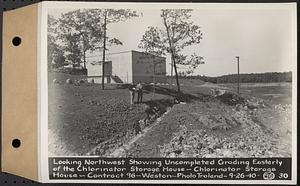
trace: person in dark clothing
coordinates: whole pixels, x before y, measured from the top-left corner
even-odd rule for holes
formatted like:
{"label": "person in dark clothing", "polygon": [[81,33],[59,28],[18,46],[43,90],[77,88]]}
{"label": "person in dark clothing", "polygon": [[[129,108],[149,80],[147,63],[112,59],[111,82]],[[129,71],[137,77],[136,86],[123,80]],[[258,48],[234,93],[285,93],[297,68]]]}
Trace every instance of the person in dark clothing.
{"label": "person in dark clothing", "polygon": [[136,89],[134,85],[133,84],[129,86],[130,96],[130,103],[133,104],[134,104],[135,93]]}
{"label": "person in dark clothing", "polygon": [[138,94],[138,103],[142,103],[143,97],[143,86],[141,82],[141,81],[137,84],[136,89],[136,90]]}

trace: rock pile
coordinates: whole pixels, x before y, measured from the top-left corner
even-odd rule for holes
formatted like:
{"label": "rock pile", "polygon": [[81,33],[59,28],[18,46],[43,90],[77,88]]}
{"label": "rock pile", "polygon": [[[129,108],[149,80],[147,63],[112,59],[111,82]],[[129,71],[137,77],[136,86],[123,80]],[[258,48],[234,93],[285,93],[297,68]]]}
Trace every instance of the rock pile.
{"label": "rock pile", "polygon": [[264,133],[259,126],[253,126],[245,128],[242,132],[242,134],[234,135],[229,138],[221,138],[210,134],[205,130],[188,131],[185,126],[181,126],[179,132],[174,135],[173,139],[169,143],[164,145],[160,147],[161,157],[192,157],[203,158],[226,157],[230,158],[247,157],[266,157],[285,156],[281,155],[277,148],[277,141],[271,138],[270,139],[270,135]]}
{"label": "rock pile", "polygon": [[290,104],[282,105],[284,104],[278,104],[274,106],[275,110],[281,112],[291,112],[292,108],[292,105]]}

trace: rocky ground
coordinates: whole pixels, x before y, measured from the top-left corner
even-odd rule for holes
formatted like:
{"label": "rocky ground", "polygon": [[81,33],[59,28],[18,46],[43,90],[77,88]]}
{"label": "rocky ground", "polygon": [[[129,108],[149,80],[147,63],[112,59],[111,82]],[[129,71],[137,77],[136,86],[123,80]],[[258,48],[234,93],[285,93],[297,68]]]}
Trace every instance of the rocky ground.
{"label": "rocky ground", "polygon": [[[202,126],[197,129],[190,128],[185,125],[180,125],[179,131],[174,134],[170,142],[163,145],[160,149],[160,156],[167,157],[291,157],[291,151],[290,147],[291,139],[291,131],[285,127],[274,129],[266,126],[275,120],[266,122],[267,118],[258,112],[262,109],[255,109],[249,110],[249,108],[238,105],[234,110],[233,114],[229,109],[224,109],[224,114],[208,114],[199,116],[198,121]],[[286,106],[282,106],[276,105],[274,109],[280,107],[285,114],[278,112],[278,114],[283,118],[277,118],[281,123],[290,116],[290,105]],[[225,134],[221,134],[210,132],[216,130]]]}
{"label": "rocky ground", "polygon": [[173,98],[167,95],[157,94],[153,97],[151,93],[144,93],[144,103],[130,105],[130,94],[128,89],[124,88],[118,88],[107,85],[105,90],[101,90],[101,85],[84,83],[76,84],[74,79],[72,79],[73,83],[66,83],[66,79],[68,79],[72,76],[56,75],[57,82],[49,81],[48,104],[48,126],[49,156],[81,155],[92,154],[100,155],[104,154],[126,142],[135,135],[136,131],[143,129],[163,113],[167,108],[173,104]]}
{"label": "rocky ground", "polygon": [[49,81],[49,122],[48,126],[49,156],[94,155],[109,157],[287,157],[291,156],[291,116],[292,112],[291,105],[291,85],[256,86],[244,86],[241,90],[241,96],[237,96],[234,92],[234,86],[208,84],[193,82],[182,84],[183,94],[179,95],[168,86],[158,86],[154,97],[150,86],[147,86],[143,104],[130,105],[128,89],[112,87],[107,87],[107,90],[102,90],[100,85],[66,83],[65,78],[56,76],[58,82]]}
{"label": "rocky ground", "polygon": [[247,95],[240,97],[230,93],[210,97],[204,101],[194,101],[189,103],[176,105],[161,119],[160,123],[148,131],[137,140],[124,148],[122,156],[137,157],[291,157],[291,103],[283,104],[273,99],[269,100]]}

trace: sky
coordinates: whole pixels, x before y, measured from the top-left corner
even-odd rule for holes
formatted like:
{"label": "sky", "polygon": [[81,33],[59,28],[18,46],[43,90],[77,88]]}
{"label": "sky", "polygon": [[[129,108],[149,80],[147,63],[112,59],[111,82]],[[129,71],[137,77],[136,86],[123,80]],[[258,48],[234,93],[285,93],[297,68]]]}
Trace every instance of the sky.
{"label": "sky", "polygon": [[[221,4],[217,5],[209,4],[209,6],[201,4],[196,4],[192,6],[194,8],[191,19],[195,24],[200,26],[203,33],[203,38],[200,44],[188,47],[185,51],[186,54],[195,53],[204,57],[205,64],[202,64],[195,70],[194,75],[201,75],[216,76],[237,73],[237,67],[236,56],[240,56],[240,73],[275,72],[291,71],[295,68],[296,42],[296,6],[293,7],[289,4],[233,4],[229,5]],[[111,47],[109,53],[132,50],[143,51],[137,47],[148,26],[153,26],[163,28],[160,12],[161,5],[151,6],[150,4],[142,6],[128,6],[141,13],[142,16],[123,22],[108,25],[108,35],[111,37],[117,37],[123,42],[123,46],[115,46]],[[47,12],[57,18],[63,13],[73,10],[78,9],[77,7],[65,9],[66,8],[49,8]],[[170,57],[168,54],[167,59],[167,74],[170,74]]]}

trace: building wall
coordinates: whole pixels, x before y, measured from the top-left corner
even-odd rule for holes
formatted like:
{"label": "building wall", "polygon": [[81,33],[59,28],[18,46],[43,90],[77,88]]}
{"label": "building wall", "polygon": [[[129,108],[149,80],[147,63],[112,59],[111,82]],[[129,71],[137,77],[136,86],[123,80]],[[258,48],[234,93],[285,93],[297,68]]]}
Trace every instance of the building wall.
{"label": "building wall", "polygon": [[[107,59],[111,61],[112,61],[112,76],[116,76],[117,79],[114,80],[118,81],[116,80],[119,79],[123,82],[122,83],[132,83],[132,57],[131,52],[121,52],[119,53],[114,53],[110,55],[107,56]],[[118,82],[120,83],[122,82]]]}
{"label": "building wall", "polygon": [[[87,74],[88,78],[87,77],[88,82],[101,83],[102,83],[102,62],[97,62],[93,61],[93,62],[88,61],[87,65],[86,63],[87,70]],[[109,83],[111,82],[112,68],[112,61],[108,61],[104,63],[105,72],[105,76],[104,81],[105,83]]]}
{"label": "building wall", "polygon": [[[90,83],[102,84],[102,77],[100,76],[90,76],[92,77],[87,77],[87,81]],[[105,77],[104,79],[104,83],[114,83],[112,79],[110,78],[112,77]]]}
{"label": "building wall", "polygon": [[[87,70],[87,75],[90,76],[102,76],[102,62],[89,62],[86,64]],[[106,62],[105,63],[105,67],[104,65],[105,72],[105,76],[109,76],[112,75],[112,61],[108,61]]]}
{"label": "building wall", "polygon": [[[110,76],[112,77],[105,82],[118,83],[138,83],[140,80],[144,83],[152,83],[155,77],[155,82],[158,83],[166,83],[166,58],[162,57],[155,56],[141,52],[133,51],[127,51],[125,52],[114,53],[106,55],[106,61],[112,62],[105,68],[106,76]],[[97,77],[102,77],[102,70],[101,62],[98,60],[102,58],[98,56],[93,58],[89,57],[87,61],[88,76],[89,78],[99,76]],[[154,65],[155,63],[155,75],[154,77]]]}
{"label": "building wall", "polygon": [[[110,65],[105,66],[105,76],[111,76],[107,81],[105,80],[106,84],[107,82],[116,83],[131,83],[132,81],[132,73],[131,52],[122,52],[118,53],[108,54],[106,56],[106,61],[108,61]],[[99,83],[99,80],[95,81],[101,77],[102,77],[102,64],[100,60],[102,57],[98,55],[93,55],[96,57],[88,57],[87,60],[87,71],[88,79],[94,79],[95,83]]]}
{"label": "building wall", "polygon": [[[134,51],[132,51],[132,66],[133,82],[136,83],[140,81],[144,83],[151,83],[155,80],[155,83],[165,83],[167,79],[166,78],[166,58],[157,56],[154,56],[146,53]],[[155,76],[154,73],[154,69],[155,71]],[[155,65],[155,70],[154,68]]]}

